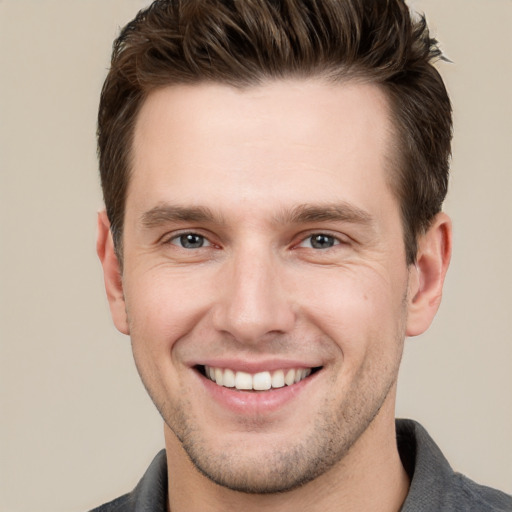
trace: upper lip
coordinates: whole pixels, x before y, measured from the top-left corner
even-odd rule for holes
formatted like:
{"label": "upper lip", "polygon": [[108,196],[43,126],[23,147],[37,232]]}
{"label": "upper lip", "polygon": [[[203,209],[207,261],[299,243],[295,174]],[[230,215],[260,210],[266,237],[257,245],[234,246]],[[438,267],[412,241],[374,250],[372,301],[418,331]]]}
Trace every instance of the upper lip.
{"label": "upper lip", "polygon": [[207,366],[215,368],[228,369],[235,371],[241,371],[253,374],[266,371],[272,372],[278,370],[295,369],[299,368],[301,369],[314,368],[322,366],[321,362],[306,361],[298,359],[276,359],[257,361],[250,361],[239,359],[214,358],[212,359],[206,359],[195,362],[190,366]]}

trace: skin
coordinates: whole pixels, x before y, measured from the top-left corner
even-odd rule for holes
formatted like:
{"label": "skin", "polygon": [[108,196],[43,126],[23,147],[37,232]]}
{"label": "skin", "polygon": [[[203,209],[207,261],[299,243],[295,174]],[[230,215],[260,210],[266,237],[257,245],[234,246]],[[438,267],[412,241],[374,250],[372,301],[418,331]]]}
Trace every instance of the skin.
{"label": "skin", "polygon": [[[123,274],[121,278],[105,213],[99,215],[98,253],[104,268],[107,293],[116,327],[131,337],[134,356],[141,378],[164,420],[169,473],[169,502],[172,512],[202,510],[398,510],[407,493],[408,479],[398,457],[395,440],[394,411],[397,376],[405,337],[424,332],[437,312],[451,249],[451,221],[440,213],[420,240],[416,265],[407,266],[399,206],[389,185],[392,131],[386,97],[376,86],[358,83],[328,84],[318,79],[278,81],[240,90],[217,84],[167,87],[151,93],[142,108],[135,127],[133,171],[127,197],[123,241]],[[287,393],[278,406],[254,399],[254,392],[227,391],[227,401],[217,393],[218,389],[196,369],[204,364],[221,367],[270,369],[287,365],[321,368]],[[184,248],[182,235],[193,233],[202,246]],[[311,236],[325,234],[326,247],[313,246]]]}

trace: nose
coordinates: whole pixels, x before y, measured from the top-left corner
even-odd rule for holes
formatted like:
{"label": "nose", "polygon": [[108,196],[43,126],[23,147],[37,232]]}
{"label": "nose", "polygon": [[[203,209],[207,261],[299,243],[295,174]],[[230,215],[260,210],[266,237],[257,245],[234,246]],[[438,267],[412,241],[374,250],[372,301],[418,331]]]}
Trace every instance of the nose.
{"label": "nose", "polygon": [[217,302],[213,317],[214,327],[219,331],[229,334],[239,342],[247,344],[254,343],[259,343],[276,335],[290,332],[293,328],[295,321],[295,315],[293,306],[288,296],[282,267],[283,263],[269,250],[247,250],[238,252],[224,270],[220,293],[220,300]]}

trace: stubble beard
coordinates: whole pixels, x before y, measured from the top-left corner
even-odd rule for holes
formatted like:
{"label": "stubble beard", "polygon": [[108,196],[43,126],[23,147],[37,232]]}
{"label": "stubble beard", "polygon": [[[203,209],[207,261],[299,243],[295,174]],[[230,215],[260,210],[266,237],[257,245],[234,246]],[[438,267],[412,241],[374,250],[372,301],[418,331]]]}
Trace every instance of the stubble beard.
{"label": "stubble beard", "polygon": [[[200,473],[214,483],[234,491],[250,494],[271,494],[291,491],[314,480],[335,466],[343,464],[343,459],[371,425],[388,398],[394,403],[394,396],[390,396],[395,388],[404,345],[406,317],[405,308],[407,298],[405,294],[402,304],[403,308],[395,336],[394,355],[384,367],[379,362],[378,356],[365,361],[344,393],[344,399],[336,405],[336,398],[328,397],[324,399],[323,407],[317,407],[318,411],[332,411],[316,418],[309,434],[297,440],[288,438],[286,444],[280,447],[266,446],[263,442],[257,454],[244,453],[244,446],[237,446],[232,442],[214,450],[199,427],[208,421],[194,417],[188,412],[194,410],[183,393],[178,403],[171,404],[166,397],[158,397],[147,384],[142,369],[137,366],[145,387],[169,429],[181,445],[192,464]],[[258,435],[256,429],[250,435]]]}
{"label": "stubble beard", "polygon": [[193,435],[189,432],[184,436],[177,436],[189,458],[197,470],[214,483],[234,491],[250,494],[269,494],[289,492],[310,482],[327,472],[335,465],[340,464],[350,449],[368,427],[378,411],[362,424],[355,425],[348,422],[342,422],[350,428],[345,429],[339,424],[317,421],[313,434],[299,441],[292,441],[289,445],[269,451],[267,447],[262,447],[261,455],[243,457],[240,453],[244,446],[231,447],[231,451],[221,450],[211,453],[208,446],[199,435]]}
{"label": "stubble beard", "polygon": [[[302,486],[316,479],[337,465],[342,465],[346,455],[371,425],[395,385],[398,369],[398,363],[395,370],[389,373],[387,381],[379,386],[380,393],[375,397],[375,389],[367,389],[363,392],[360,386],[375,386],[374,379],[365,380],[369,373],[377,369],[363,366],[360,370],[361,377],[352,383],[347,395],[355,400],[345,399],[333,413],[316,418],[312,427],[307,435],[298,439],[288,439],[285,445],[275,447],[266,445],[262,441],[259,453],[244,454],[244,445],[236,446],[232,442],[213,450],[198,426],[199,422],[187,413],[192,407],[183,399],[179,406],[170,408],[163,404],[158,408],[167,425],[179,442],[192,463],[199,472],[214,483],[234,491],[250,494],[263,494],[284,493]],[[333,404],[326,398],[324,406],[317,410],[333,411]],[[258,435],[255,431],[249,435]]]}

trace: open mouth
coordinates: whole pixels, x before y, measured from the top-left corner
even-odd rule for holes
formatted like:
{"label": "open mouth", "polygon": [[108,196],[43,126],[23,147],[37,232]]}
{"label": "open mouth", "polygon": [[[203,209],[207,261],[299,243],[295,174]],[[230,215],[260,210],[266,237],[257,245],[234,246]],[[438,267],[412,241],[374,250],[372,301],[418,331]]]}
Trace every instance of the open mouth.
{"label": "open mouth", "polygon": [[242,391],[266,391],[272,389],[276,389],[295,384],[307,378],[321,369],[320,367],[314,368],[296,368],[280,369],[273,371],[264,371],[253,374],[241,371],[236,371],[229,369],[218,368],[202,365],[197,367],[198,371],[207,378],[218,385],[223,387],[232,388]]}

